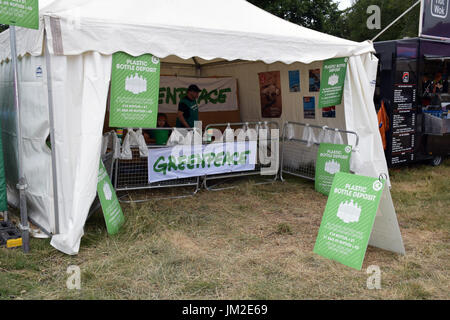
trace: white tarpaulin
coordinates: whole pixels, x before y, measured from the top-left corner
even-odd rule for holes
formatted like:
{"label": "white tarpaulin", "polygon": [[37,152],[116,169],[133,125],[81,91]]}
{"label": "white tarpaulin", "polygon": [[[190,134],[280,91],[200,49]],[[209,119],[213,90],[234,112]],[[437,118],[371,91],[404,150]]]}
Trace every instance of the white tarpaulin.
{"label": "white tarpaulin", "polygon": [[[163,67],[174,66],[167,74],[200,77],[228,76],[237,79],[239,86],[239,105],[243,121],[258,120],[261,116],[257,73],[290,68],[287,64],[295,63],[307,68],[306,64],[316,64],[323,60],[338,57],[350,57],[344,93],[345,118],[340,123],[348,130],[355,130],[361,136],[360,149],[353,162],[354,172],[377,177],[387,170],[373,102],[373,88],[371,84],[376,74],[376,59],[372,58],[373,46],[370,42],[357,43],[304,28],[274,16],[242,0],[164,0],[40,0],[40,30],[17,28],[21,101],[24,155],[24,170],[29,186],[27,196],[30,216],[48,231],[55,233],[57,223],[60,231],[52,237],[51,245],[68,254],[77,254],[90,205],[95,197],[104,118],[111,70],[111,54],[123,51],[135,56],[150,53],[161,58]],[[0,34],[0,101],[2,128],[5,142],[6,167],[16,170],[15,113],[11,106],[12,96],[12,76],[10,62],[9,30]],[[51,62],[51,79],[54,108],[56,165],[59,211],[55,213],[50,151],[45,144],[49,131],[47,71],[44,54],[48,54]],[[289,93],[287,82],[282,81],[284,106],[281,120],[300,120],[300,97]],[[8,184],[11,200],[16,198],[14,175],[12,171]],[[44,39],[48,40],[49,52],[45,52]],[[230,65],[218,64],[239,59]]]}
{"label": "white tarpaulin", "polygon": [[215,143],[207,145],[185,146],[177,146],[168,148],[154,149],[149,149],[148,164],[148,171],[149,183],[184,178],[235,172],[250,171],[255,169],[257,150],[257,141],[250,141],[248,142],[224,143]]}
{"label": "white tarpaulin", "polygon": [[197,101],[200,112],[233,111],[238,110],[237,89],[236,79],[230,78],[199,78],[187,77],[161,76],[160,81],[159,112],[170,113],[176,113],[178,110],[178,104],[181,98],[185,96],[187,89],[191,84],[195,84],[203,91],[199,93]]}

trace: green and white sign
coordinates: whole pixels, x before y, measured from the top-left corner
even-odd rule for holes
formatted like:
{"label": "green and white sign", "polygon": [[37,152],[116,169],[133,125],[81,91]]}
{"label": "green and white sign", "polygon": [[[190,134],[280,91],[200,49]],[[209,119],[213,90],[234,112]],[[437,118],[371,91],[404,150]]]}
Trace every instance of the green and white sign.
{"label": "green and white sign", "polygon": [[337,58],[333,59],[325,60],[323,64],[320,93],[319,100],[319,108],[324,108],[334,106],[341,104],[342,99],[347,68],[348,58]]}
{"label": "green and white sign", "polygon": [[97,191],[103,211],[108,233],[112,235],[116,234],[125,221],[123,213],[119,202],[117,198],[116,194],[106,170],[102,161],[100,161],[100,165],[99,169]]}
{"label": "green and white sign", "polygon": [[160,70],[160,62],[159,58],[146,54],[139,57],[134,57],[123,52],[118,52],[113,55],[113,62],[111,80],[110,119],[110,127],[143,128],[155,128],[157,119],[159,92]]}
{"label": "green and white sign", "polygon": [[316,165],[315,180],[315,190],[323,194],[328,195],[332,185],[335,174],[339,172],[350,172],[350,160],[352,151],[352,147],[348,145],[341,145],[325,143],[321,143],[319,147]]}
{"label": "green and white sign", "polygon": [[251,171],[255,169],[257,153],[257,141],[249,141],[247,142],[213,143],[208,145],[180,146],[165,148],[149,149],[148,160],[148,173],[149,183],[185,178],[228,173],[235,172]]}
{"label": "green and white sign", "polygon": [[355,175],[339,172],[335,176],[321,224],[314,249],[314,252],[322,256],[339,262],[350,267],[361,270],[365,254],[379,206],[384,187],[385,182],[375,178]]}
{"label": "green and white sign", "polygon": [[38,0],[0,0],[0,24],[23,27],[33,29],[39,29],[39,7]]}

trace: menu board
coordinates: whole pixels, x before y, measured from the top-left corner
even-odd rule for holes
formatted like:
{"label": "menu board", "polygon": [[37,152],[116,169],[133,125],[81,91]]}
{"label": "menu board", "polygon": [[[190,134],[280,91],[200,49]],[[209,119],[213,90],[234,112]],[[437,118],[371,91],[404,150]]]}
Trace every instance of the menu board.
{"label": "menu board", "polygon": [[395,85],[394,93],[394,100],[392,120],[392,142],[391,165],[405,164],[414,160],[415,158],[414,152],[416,143],[416,135],[417,107],[416,97],[417,89],[416,84],[409,84],[408,83]]}

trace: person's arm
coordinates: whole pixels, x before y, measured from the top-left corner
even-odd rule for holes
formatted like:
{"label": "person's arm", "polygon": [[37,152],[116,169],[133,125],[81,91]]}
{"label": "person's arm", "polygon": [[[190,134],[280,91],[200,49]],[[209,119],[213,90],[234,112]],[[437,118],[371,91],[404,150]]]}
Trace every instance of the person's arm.
{"label": "person's arm", "polygon": [[178,111],[178,112],[177,116],[180,121],[184,127],[189,128],[190,128],[189,124],[186,121],[184,117],[184,115],[182,111]]}

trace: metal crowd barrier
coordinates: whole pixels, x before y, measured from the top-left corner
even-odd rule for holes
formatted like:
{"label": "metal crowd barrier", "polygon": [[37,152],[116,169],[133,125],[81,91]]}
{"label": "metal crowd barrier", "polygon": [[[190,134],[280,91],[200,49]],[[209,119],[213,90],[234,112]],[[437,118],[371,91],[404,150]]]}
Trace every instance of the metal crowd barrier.
{"label": "metal crowd barrier", "polygon": [[[271,144],[271,139],[270,130],[275,129],[279,130],[279,126],[277,122],[271,121],[263,121],[259,122],[249,122],[227,123],[209,124],[211,125],[206,126],[205,131],[207,134],[209,129],[217,129],[223,132],[229,127],[235,130],[238,129],[254,129],[257,133],[257,150],[259,151],[260,144],[263,143],[267,144],[269,153],[273,152],[270,150]],[[217,191],[235,188],[237,185],[233,185],[224,187],[219,187],[220,185],[229,184],[233,184],[235,180],[243,177],[260,176],[262,168],[270,168],[271,164],[263,164],[258,154],[254,170],[250,171],[236,172],[212,175],[204,176],[203,179],[203,187],[209,191]],[[266,177],[273,177],[270,179],[265,179],[261,182],[257,182],[256,184],[263,184],[272,183],[276,181],[278,177],[278,165],[276,171],[273,175],[265,176]],[[264,129],[268,129],[268,133],[266,139],[260,140],[258,129]],[[234,141],[237,142],[237,136],[235,133],[234,137]],[[215,143],[213,142],[204,142],[205,143]],[[279,153],[279,150],[274,151]]]}
{"label": "metal crowd barrier", "polygon": [[[355,132],[324,126],[324,127],[297,122],[292,122],[286,121],[283,127],[281,142],[280,177],[282,181],[284,181],[283,174],[287,174],[311,180],[315,180],[315,171],[318,151],[321,141],[314,142],[303,139],[305,128],[310,127],[318,141],[320,136],[321,136],[320,131],[327,130],[329,133],[336,132],[345,134],[341,135],[343,142],[348,144],[348,134],[355,135],[355,143],[353,146],[353,150],[359,145],[359,135]],[[287,132],[291,127],[291,133]]]}
{"label": "metal crowd barrier", "polygon": [[[200,177],[184,178],[158,182],[153,183],[149,183],[148,174],[148,157],[141,157],[138,146],[131,146],[132,156],[131,160],[116,158],[112,159],[110,174],[111,180],[116,192],[127,192],[119,197],[119,201],[127,203],[144,202],[150,200],[183,198],[195,195],[199,191],[200,185]],[[178,188],[186,188],[189,187],[193,189],[191,192],[184,192],[175,195],[153,196],[149,199],[147,194],[144,199],[134,200],[123,200],[123,198],[128,196],[131,199],[130,191],[153,190],[157,189]],[[168,147],[165,145],[148,145],[149,149]],[[176,128],[155,128],[154,130],[168,130],[172,131]]]}

